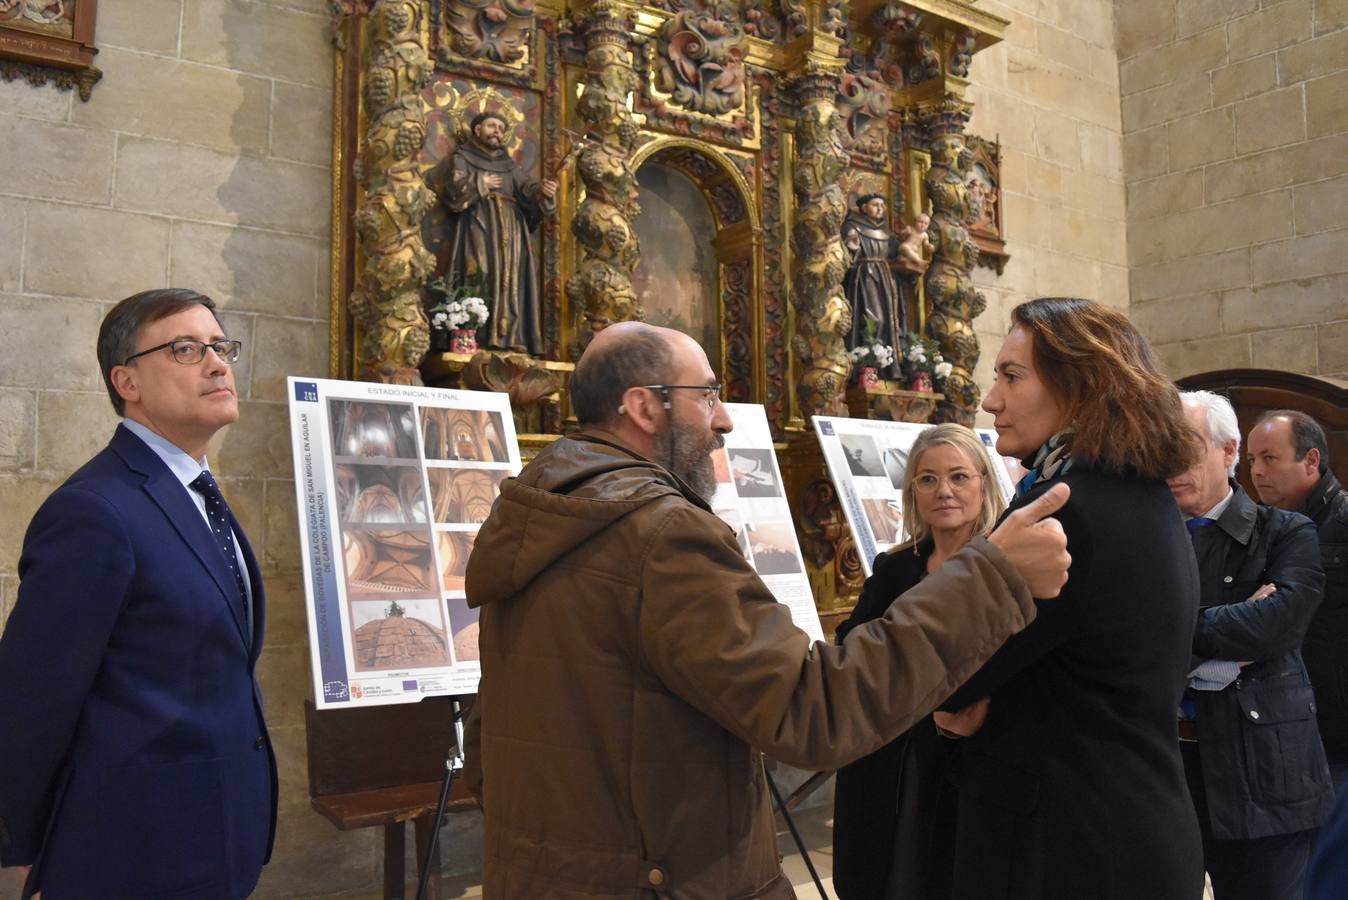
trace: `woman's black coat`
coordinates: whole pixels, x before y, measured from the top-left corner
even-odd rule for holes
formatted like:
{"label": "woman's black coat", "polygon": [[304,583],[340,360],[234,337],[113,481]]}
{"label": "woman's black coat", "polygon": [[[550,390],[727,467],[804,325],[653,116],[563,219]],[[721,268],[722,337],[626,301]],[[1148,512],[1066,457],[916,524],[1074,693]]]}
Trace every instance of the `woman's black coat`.
{"label": "woman's black coat", "polygon": [[1092,471],[1077,464],[1064,477],[1039,483],[1013,503],[1012,510],[1036,498],[1059,480],[1071,486],[1071,499],[1056,516],[1065,528],[1072,560],[1068,581],[1058,598],[1038,602],[1038,618],[1013,638],[945,704],[952,711],[989,696],[992,704],[982,730],[962,743],[954,893],[957,900],[1091,898],[1095,900],[1196,900],[1202,896],[1203,878],[1199,828],[1185,783],[1176,732],[1176,712],[1186,680],[1199,601],[1198,575],[1191,543],[1174,500],[1163,482],[1123,478]]}
{"label": "woman's black coat", "polygon": [[[838,771],[835,783],[833,884],[840,900],[876,900],[917,898],[933,900],[950,897],[956,797],[951,776],[953,746],[938,734],[929,715],[890,744]],[[917,584],[923,578],[933,545],[929,540],[917,546],[878,555],[852,615],[836,629],[840,645],[853,627],[883,616],[894,599]]]}

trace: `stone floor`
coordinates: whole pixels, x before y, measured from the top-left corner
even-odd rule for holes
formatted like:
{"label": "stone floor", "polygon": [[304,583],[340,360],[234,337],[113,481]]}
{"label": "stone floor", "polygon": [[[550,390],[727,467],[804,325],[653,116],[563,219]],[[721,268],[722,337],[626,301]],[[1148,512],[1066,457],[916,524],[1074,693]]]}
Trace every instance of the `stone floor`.
{"label": "stone floor", "polygon": [[[825,900],[835,900],[832,882],[832,800],[826,796],[819,802],[795,814],[795,821],[825,892]],[[803,858],[779,815],[778,820],[778,844],[783,857],[783,867],[795,887],[799,900],[815,900],[820,894],[813,882]],[[468,900],[482,896],[477,877],[470,875],[446,879],[442,883],[444,900]],[[343,896],[339,900],[382,900],[382,894],[377,891]],[[415,896],[415,885],[409,885],[407,896],[408,900]],[[1205,891],[1204,900],[1213,900],[1210,887]]]}
{"label": "stone floor", "polygon": [[[825,804],[817,804],[796,814],[796,823],[829,899],[833,898],[831,874],[832,862],[831,832],[832,819],[831,801]],[[778,821],[778,841],[785,871],[792,881],[801,900],[813,900],[819,895],[801,855],[779,816]],[[480,879],[474,874],[442,879],[442,900],[470,900],[481,896]],[[338,895],[324,894],[322,900],[382,900],[382,892],[377,890]],[[409,882],[406,895],[407,900],[415,898],[416,884]]]}
{"label": "stone floor", "polygon": [[[832,814],[831,791],[821,791],[809,807],[795,813],[795,821],[826,893],[827,900],[833,900],[832,874]],[[784,858],[783,867],[795,886],[800,900],[814,900],[820,893],[813,883],[803,858],[779,816],[778,843]],[[442,900],[470,900],[481,896],[480,879],[475,872],[442,879]],[[324,894],[321,900],[382,900],[382,891],[375,890],[347,893],[338,895]],[[6,877],[14,874],[12,869],[0,874],[0,898],[17,897],[17,879]],[[416,885],[409,882],[405,897],[410,900],[415,897]],[[301,894],[292,900],[311,900]],[[1212,900],[1210,889],[1205,894],[1205,900]]]}

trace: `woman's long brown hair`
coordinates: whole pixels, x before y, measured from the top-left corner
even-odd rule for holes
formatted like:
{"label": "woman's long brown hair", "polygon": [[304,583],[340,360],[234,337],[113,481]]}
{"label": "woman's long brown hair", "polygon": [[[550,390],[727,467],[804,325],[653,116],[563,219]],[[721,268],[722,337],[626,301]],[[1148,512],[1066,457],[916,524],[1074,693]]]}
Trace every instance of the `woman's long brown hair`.
{"label": "woman's long brown hair", "polygon": [[1183,472],[1198,460],[1202,445],[1186,421],[1176,386],[1161,374],[1154,352],[1145,338],[1121,311],[1085,299],[1046,297],[1020,304],[1011,311],[1012,327],[1023,327],[1032,337],[1033,356],[1038,375],[1060,403],[1067,421],[1075,427],[1071,453],[1100,469],[1150,478],[1167,478]]}

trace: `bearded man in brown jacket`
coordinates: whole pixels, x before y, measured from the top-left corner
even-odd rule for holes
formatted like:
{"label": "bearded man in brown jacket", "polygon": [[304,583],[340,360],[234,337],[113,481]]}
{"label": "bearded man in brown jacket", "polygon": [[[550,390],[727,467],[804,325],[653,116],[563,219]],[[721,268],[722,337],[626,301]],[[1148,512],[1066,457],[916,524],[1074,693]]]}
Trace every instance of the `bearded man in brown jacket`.
{"label": "bearded man in brown jacket", "polygon": [[704,351],[681,332],[626,322],[600,332],[577,364],[570,393],[582,430],[551,445],[506,486],[478,536],[467,570],[468,603],[480,609],[482,679],[466,739],[467,776],[484,809],[484,896],[488,898],[678,898],[688,900],[794,896],[780,868],[761,754],[807,769],[833,769],[878,749],[932,710],[1036,614],[1032,597],[1053,598],[1064,583],[1069,560],[1061,527],[1046,517],[1064,503],[1068,490],[1059,487],[1011,516],[987,539],[978,538],[891,606],[885,616],[854,630],[843,646],[812,645],[746,562],[733,532],[706,504],[715,486],[710,455],[732,426]]}

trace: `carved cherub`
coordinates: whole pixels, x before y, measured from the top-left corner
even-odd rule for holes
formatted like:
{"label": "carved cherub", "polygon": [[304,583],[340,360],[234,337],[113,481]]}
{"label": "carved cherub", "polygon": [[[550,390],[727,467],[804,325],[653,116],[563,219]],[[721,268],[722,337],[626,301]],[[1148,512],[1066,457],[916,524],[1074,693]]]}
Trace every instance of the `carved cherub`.
{"label": "carved cherub", "polygon": [[929,265],[934,248],[929,235],[930,217],[924,213],[918,215],[911,226],[905,228],[899,250],[899,258],[904,268],[916,271],[920,273],[925,271]]}

